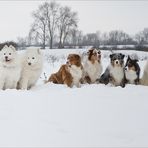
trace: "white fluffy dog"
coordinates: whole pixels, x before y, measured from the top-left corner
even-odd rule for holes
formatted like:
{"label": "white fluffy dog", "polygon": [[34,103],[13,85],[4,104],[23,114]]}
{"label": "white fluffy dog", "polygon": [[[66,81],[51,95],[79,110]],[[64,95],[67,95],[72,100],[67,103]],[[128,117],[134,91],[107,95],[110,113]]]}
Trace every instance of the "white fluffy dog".
{"label": "white fluffy dog", "polygon": [[22,89],[29,89],[33,86],[34,86],[37,81],[39,78],[41,74],[43,66],[43,56],[40,50],[40,49],[33,48],[29,48],[28,50],[27,48],[24,58],[22,60],[22,68],[21,77],[19,83],[19,88]]}
{"label": "white fluffy dog", "polygon": [[5,45],[0,52],[0,89],[6,90],[4,89],[15,89],[17,86],[17,84],[20,78],[21,69],[20,60],[15,48],[11,44],[9,47],[6,45]]}
{"label": "white fluffy dog", "polygon": [[148,62],[147,60],[144,70],[143,75],[140,82],[141,82],[142,85],[144,85],[148,86]]}

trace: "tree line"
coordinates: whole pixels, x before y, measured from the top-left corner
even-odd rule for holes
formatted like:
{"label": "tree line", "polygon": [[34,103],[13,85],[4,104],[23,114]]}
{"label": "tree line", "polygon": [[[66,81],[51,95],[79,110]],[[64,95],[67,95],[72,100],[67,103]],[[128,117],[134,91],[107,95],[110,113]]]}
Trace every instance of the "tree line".
{"label": "tree line", "polygon": [[94,32],[96,33],[91,33],[85,34],[80,30],[78,28],[78,13],[73,11],[70,7],[66,6],[62,6],[53,0],[52,2],[45,2],[42,4],[38,6],[37,10],[33,11],[32,14],[33,20],[34,20],[30,28],[30,30],[27,37],[23,38],[22,37],[18,37],[17,42],[19,46],[40,46],[44,49],[45,47],[49,47],[50,49],[55,48],[76,47],[76,46],[80,48],[84,46],[94,46],[98,47],[101,45],[128,45],[143,46],[148,44],[148,28],[145,28],[141,31],[132,36],[125,32],[121,30],[114,30],[107,33],[107,32],[103,33],[99,31]]}

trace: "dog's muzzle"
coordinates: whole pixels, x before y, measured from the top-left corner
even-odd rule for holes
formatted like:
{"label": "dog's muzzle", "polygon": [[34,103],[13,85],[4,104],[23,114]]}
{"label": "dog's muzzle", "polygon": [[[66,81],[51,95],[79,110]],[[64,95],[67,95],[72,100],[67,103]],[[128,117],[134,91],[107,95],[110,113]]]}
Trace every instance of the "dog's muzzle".
{"label": "dog's muzzle", "polygon": [[69,61],[67,61],[66,64],[68,67],[71,67],[71,63],[70,65]]}
{"label": "dog's muzzle", "polygon": [[7,58],[9,57],[8,56],[5,56],[5,61],[8,62],[11,60]]}
{"label": "dog's muzzle", "polygon": [[117,64],[118,66],[119,62],[118,59],[117,61],[116,59],[115,64]]}
{"label": "dog's muzzle", "polygon": [[98,54],[98,58],[100,59],[101,58],[101,54]]}

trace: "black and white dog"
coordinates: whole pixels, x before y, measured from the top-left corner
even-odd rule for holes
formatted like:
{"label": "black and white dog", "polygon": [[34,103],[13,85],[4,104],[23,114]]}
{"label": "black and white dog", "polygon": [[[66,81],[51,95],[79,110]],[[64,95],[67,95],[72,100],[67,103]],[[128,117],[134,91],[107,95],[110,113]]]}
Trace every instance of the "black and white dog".
{"label": "black and white dog", "polygon": [[134,84],[138,85],[136,84],[139,84],[140,68],[138,62],[137,64],[138,60],[137,59],[133,59],[129,56],[128,56],[125,66],[125,79],[126,83]]}
{"label": "black and white dog", "polygon": [[109,83],[113,84],[114,86],[118,86],[125,87],[125,81],[124,66],[124,57],[126,56],[120,53],[113,53],[115,54],[111,54],[110,57],[110,64],[102,75],[99,81],[101,82],[99,83],[104,83],[106,85]]}

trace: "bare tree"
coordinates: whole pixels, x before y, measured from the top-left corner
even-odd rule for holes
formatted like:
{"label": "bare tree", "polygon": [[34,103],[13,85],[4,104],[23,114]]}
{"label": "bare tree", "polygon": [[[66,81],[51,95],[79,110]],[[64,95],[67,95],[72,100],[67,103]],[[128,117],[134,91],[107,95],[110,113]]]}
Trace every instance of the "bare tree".
{"label": "bare tree", "polygon": [[28,37],[22,38],[24,37],[18,37],[17,39],[17,43],[20,50],[25,49],[25,48],[28,44]]}
{"label": "bare tree", "polygon": [[65,45],[71,45],[73,47],[79,46],[80,48],[82,46],[83,36],[82,31],[78,30],[77,28],[73,28],[69,33],[65,42]]}
{"label": "bare tree", "polygon": [[144,37],[142,32],[140,32],[135,35],[135,39],[138,45],[141,46],[144,44]]}
{"label": "bare tree", "polygon": [[40,42],[42,44],[42,48],[45,49],[47,34],[47,22],[46,13],[45,9],[46,11],[45,2],[44,4],[39,6],[37,10],[32,13],[32,15],[34,19],[34,21],[31,27],[29,34],[30,40],[34,40],[35,44],[36,43]]}
{"label": "bare tree", "polygon": [[90,33],[86,34],[83,38],[83,45],[91,46],[95,46],[98,47],[99,46],[99,42],[98,37],[96,33]]}
{"label": "bare tree", "polygon": [[148,44],[148,28],[143,28],[145,29],[141,32],[143,32],[143,36],[145,44]]}
{"label": "bare tree", "polygon": [[60,10],[60,15],[58,24],[59,38],[59,48],[63,48],[64,46],[65,41],[68,35],[71,31],[72,29],[77,27],[77,23],[78,17],[77,19],[77,14],[76,12],[72,12],[70,8],[68,7],[61,7]]}
{"label": "bare tree", "polygon": [[40,5],[36,11],[34,11],[32,15],[34,19],[34,21],[31,27],[29,34],[30,39],[34,40],[33,41],[38,43],[39,42],[41,43],[43,48],[45,48],[46,43],[49,39],[49,45],[52,50],[53,46],[53,39],[55,35],[57,27],[57,24],[59,16],[59,5],[55,2],[49,2],[51,3],[46,2],[41,5]]}
{"label": "bare tree", "polygon": [[101,44],[104,45],[108,45],[108,42],[109,38],[108,33],[104,32],[101,36]]}
{"label": "bare tree", "polygon": [[59,19],[59,11],[60,7],[59,4],[55,3],[57,2],[52,2],[48,3],[46,2],[44,3],[46,16],[47,20],[47,24],[49,35],[50,49],[54,48],[53,47],[53,39],[55,35],[57,27],[57,26]]}
{"label": "bare tree", "polygon": [[126,33],[122,31],[118,30],[116,30],[109,32],[109,36],[108,34],[109,39],[107,40],[109,40],[109,44],[112,45],[117,45],[121,44],[125,45],[126,44],[130,41],[131,41],[131,40],[130,36]]}

